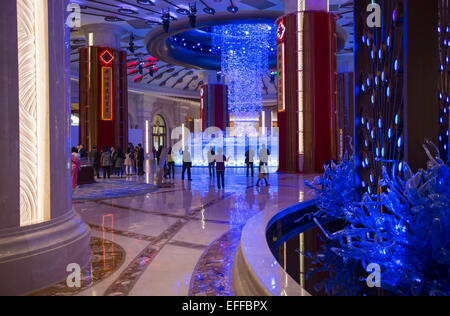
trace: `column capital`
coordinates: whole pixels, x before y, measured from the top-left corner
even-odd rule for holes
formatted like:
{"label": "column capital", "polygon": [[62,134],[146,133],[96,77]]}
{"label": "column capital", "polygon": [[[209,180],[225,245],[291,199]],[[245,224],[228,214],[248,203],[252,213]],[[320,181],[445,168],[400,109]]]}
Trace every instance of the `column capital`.
{"label": "column capital", "polygon": [[86,37],[86,41],[87,45],[91,46],[102,47],[108,47],[114,49],[120,49],[120,41],[122,37],[126,34],[126,30],[122,27],[117,25],[109,24],[89,24],[82,27],[82,31]]}
{"label": "column capital", "polygon": [[329,4],[328,6],[329,1],[327,0],[284,0],[285,6],[285,14],[288,14],[297,12],[302,11],[322,11],[329,12]]}

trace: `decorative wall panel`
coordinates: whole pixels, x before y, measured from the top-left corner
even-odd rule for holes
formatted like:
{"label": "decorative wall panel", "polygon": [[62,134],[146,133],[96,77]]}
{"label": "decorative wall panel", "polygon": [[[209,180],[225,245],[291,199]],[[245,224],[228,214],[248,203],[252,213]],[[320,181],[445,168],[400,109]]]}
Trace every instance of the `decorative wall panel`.
{"label": "decorative wall panel", "polygon": [[35,8],[34,1],[30,0],[17,0],[18,46],[19,72],[19,111],[20,133],[20,220],[21,226],[28,225],[38,221],[38,185],[37,181],[38,173],[38,149],[37,145],[38,141],[37,114],[37,86],[36,67],[37,63],[36,52]]}

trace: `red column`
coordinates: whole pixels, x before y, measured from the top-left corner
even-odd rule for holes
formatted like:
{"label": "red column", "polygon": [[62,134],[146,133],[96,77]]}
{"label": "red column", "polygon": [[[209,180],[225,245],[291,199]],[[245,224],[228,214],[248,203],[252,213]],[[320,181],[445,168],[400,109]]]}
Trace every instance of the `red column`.
{"label": "red column", "polygon": [[336,51],[336,22],[335,17],[327,12],[315,11],[305,11],[286,15],[278,21],[278,95],[280,142],[280,171],[290,173],[305,172],[310,173],[323,171],[323,166],[326,161],[337,158],[334,153],[337,152],[335,136],[336,122],[336,68],[337,64]]}
{"label": "red column", "polygon": [[127,73],[126,64],[127,54],[110,48],[102,47],[85,47],[80,50],[80,78],[79,82],[80,100],[80,143],[85,144],[88,150],[92,150],[92,147],[96,146],[101,150],[107,147],[115,146],[126,150],[128,143],[128,96]]}
{"label": "red column", "polygon": [[209,84],[201,87],[201,111],[202,123],[203,131],[210,127],[217,127],[225,131],[229,124],[228,102],[227,93],[227,86],[219,84]]}

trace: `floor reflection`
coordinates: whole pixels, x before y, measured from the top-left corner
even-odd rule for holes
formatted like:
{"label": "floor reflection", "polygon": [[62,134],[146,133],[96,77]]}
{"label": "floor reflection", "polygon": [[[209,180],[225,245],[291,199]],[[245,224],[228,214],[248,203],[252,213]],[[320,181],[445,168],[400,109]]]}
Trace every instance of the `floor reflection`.
{"label": "floor reflection", "polygon": [[[304,179],[312,180],[313,176],[278,174],[270,175],[270,187],[256,187],[257,178],[246,178],[245,169],[227,169],[226,174],[226,190],[217,190],[216,178],[211,178],[207,168],[194,168],[192,173],[193,181],[181,181],[181,168],[176,168],[177,179],[171,180],[175,186],[128,197],[112,197],[107,199],[74,203],[73,207],[92,228],[92,236],[101,242],[101,267],[96,264],[92,266],[94,279],[96,269],[104,270],[109,264],[120,266],[113,275],[102,282],[82,291],[79,295],[187,295],[191,293],[197,295],[232,295],[230,273],[235,252],[239,241],[242,228],[250,218],[262,211],[280,210],[296,203],[312,197],[304,185]],[[126,180],[132,185],[145,185],[154,183],[154,171],[150,165],[146,165],[147,174],[142,177],[130,177]],[[122,257],[115,256],[109,257],[110,252],[117,254],[119,247],[126,252],[126,258],[121,266]]]}

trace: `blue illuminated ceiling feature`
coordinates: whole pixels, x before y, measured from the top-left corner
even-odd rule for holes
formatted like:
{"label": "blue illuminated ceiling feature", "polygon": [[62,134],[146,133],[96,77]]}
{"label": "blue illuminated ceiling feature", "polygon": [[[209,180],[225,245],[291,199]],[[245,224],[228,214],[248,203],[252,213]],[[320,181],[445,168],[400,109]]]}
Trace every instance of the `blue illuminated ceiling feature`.
{"label": "blue illuminated ceiling feature", "polygon": [[[212,27],[207,27],[207,28],[191,30],[171,37],[170,38],[171,45],[177,45],[181,48],[187,50],[207,55],[216,56],[221,56],[221,49],[217,45],[213,45],[212,40]],[[276,63],[276,43],[274,40],[269,49],[269,64],[275,67]]]}
{"label": "blue illuminated ceiling feature", "polygon": [[222,72],[228,77],[228,105],[232,120],[235,122],[249,121],[254,122],[258,121],[263,107],[262,81],[263,77],[269,73],[269,54],[271,50],[276,44],[276,28],[274,24],[229,24],[216,26],[212,27],[212,46],[220,51]]}

